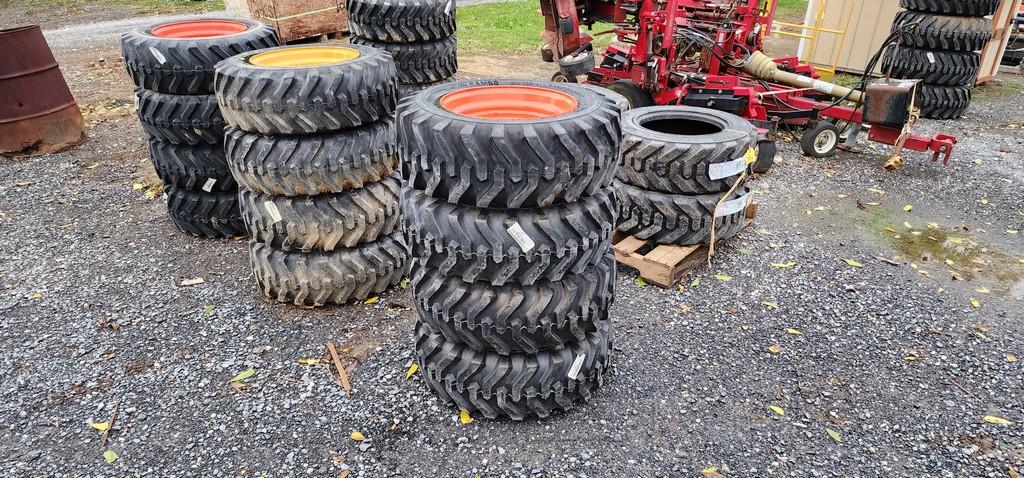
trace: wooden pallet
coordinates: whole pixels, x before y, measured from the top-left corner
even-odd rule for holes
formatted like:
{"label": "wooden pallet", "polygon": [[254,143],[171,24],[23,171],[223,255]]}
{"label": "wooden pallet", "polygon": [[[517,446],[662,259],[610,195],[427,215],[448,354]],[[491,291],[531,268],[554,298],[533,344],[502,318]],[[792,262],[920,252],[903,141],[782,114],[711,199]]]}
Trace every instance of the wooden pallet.
{"label": "wooden pallet", "polygon": [[[706,261],[709,246],[703,245],[692,246],[660,245],[638,239],[634,236],[615,236],[613,247],[617,262],[636,269],[644,280],[664,288],[674,287],[687,273]],[[744,228],[751,224],[756,214],[757,208],[757,203],[751,202],[746,209]]]}

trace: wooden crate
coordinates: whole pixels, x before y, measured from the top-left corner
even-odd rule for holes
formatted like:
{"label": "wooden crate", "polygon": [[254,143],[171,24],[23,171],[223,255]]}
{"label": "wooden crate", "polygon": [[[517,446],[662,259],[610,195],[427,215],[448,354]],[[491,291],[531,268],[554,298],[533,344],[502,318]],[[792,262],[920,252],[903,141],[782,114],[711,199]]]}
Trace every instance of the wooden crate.
{"label": "wooden crate", "polygon": [[[617,236],[614,240],[613,248],[617,261],[622,264],[636,269],[644,280],[664,288],[674,287],[686,274],[701,264],[706,262],[708,250],[706,245],[689,246],[667,245],[659,245],[638,239],[634,236]],[[757,203],[751,202],[747,207],[744,228],[750,225],[756,215]]]}
{"label": "wooden crate", "polygon": [[348,31],[347,11],[343,0],[314,0],[310,1],[290,0],[248,0],[249,10],[253,19],[271,25],[277,32],[279,40],[283,45],[305,39],[324,37],[334,37]]}

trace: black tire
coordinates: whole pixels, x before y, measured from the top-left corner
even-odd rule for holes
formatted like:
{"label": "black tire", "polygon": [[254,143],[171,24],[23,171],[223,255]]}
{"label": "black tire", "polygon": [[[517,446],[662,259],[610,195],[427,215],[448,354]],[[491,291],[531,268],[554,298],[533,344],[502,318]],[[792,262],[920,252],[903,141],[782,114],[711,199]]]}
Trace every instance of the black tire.
{"label": "black tire", "polygon": [[153,139],[176,144],[193,145],[207,144],[212,145],[223,143],[225,123],[218,107],[216,98],[212,95],[177,95],[158,93],[152,90],[136,90],[138,105],[138,113],[143,130]]}
{"label": "black tire", "polygon": [[437,83],[455,76],[458,69],[457,54],[457,41],[455,36],[435,41],[405,44],[397,43],[384,43],[353,36],[349,39],[352,44],[364,45],[387,51],[392,55],[396,64],[397,72],[400,83],[404,85],[409,84],[420,85]]}
{"label": "black tire", "polygon": [[606,86],[608,89],[626,98],[630,108],[638,108],[654,106],[654,101],[649,92],[643,90],[639,87],[629,80],[618,80]]}
{"label": "black tire", "polygon": [[529,285],[541,280],[559,280],[568,275],[581,273],[589,266],[599,264],[609,250],[616,217],[615,197],[609,187],[594,196],[588,196],[575,203],[528,209],[502,210],[453,205],[442,199],[429,197],[417,190],[403,188],[401,205],[403,218],[414,256],[423,260],[426,267],[439,270],[443,275],[459,277],[467,282],[482,281],[498,286],[513,283]]}
{"label": "black tire", "polygon": [[197,236],[215,238],[225,238],[245,236],[245,227],[240,213],[237,192],[225,192],[209,193],[202,191],[191,191],[170,186],[165,186],[166,203],[169,215],[176,226],[184,232]]}
{"label": "black tire", "polygon": [[[722,194],[690,195],[671,195],[643,190],[627,184],[616,181],[615,186],[619,204],[620,215],[618,223],[618,230],[625,234],[660,244],[692,245],[710,243],[713,214]],[[723,240],[734,236],[742,229],[745,217],[745,207],[740,207],[735,211],[724,215],[716,220],[715,235],[716,240]],[[746,204],[741,200],[748,197],[749,189],[741,186],[728,200],[738,202],[729,204]]]}
{"label": "black tire", "polygon": [[302,196],[342,192],[385,179],[395,171],[398,163],[393,120],[387,119],[352,129],[315,135],[285,136],[266,136],[245,132],[236,128],[228,128],[225,143],[227,160],[233,174],[241,186],[256,192],[284,196]]}
{"label": "black tire", "polygon": [[970,85],[957,87],[920,84],[920,92],[922,100],[921,109],[922,116],[926,118],[946,120],[961,118],[969,107],[971,102],[973,89]]}
{"label": "black tire", "polygon": [[1011,37],[1007,48],[1001,61],[1002,65],[1015,67],[1024,65],[1024,35],[1019,35],[1015,37]]}
{"label": "black tire", "polygon": [[973,84],[980,68],[980,55],[974,52],[936,51],[931,51],[899,46],[893,46],[888,49],[883,59],[882,71],[889,73],[895,78],[920,79],[927,83],[939,85],[959,86]]}
{"label": "black tire", "polygon": [[456,6],[454,0],[348,0],[348,15],[349,27],[353,35],[376,41],[391,43],[414,43],[439,40],[452,36],[456,31]]}
{"label": "black tire", "polygon": [[[270,135],[314,134],[356,127],[391,117],[396,108],[398,83],[395,64],[387,52],[360,45],[350,45],[343,47],[358,50],[359,57],[345,62],[305,68],[267,68],[254,65],[248,61],[255,53],[247,53],[233,57],[218,64],[215,89],[224,117],[229,124],[245,131]],[[269,51],[304,47],[296,46],[260,51],[264,53]]]}
{"label": "black tire", "polygon": [[407,247],[401,233],[395,232],[376,241],[349,248],[326,252],[295,252],[283,251],[257,241],[250,241],[250,258],[258,286],[272,300],[303,306],[315,307],[331,303],[343,304],[351,300],[362,300],[384,291],[389,287],[397,284],[407,275],[410,261]]}
{"label": "black tire", "polygon": [[169,94],[188,95],[204,95],[213,93],[215,64],[240,53],[278,46],[278,40],[272,27],[256,21],[231,18],[226,20],[245,23],[248,29],[240,34],[211,38],[185,39],[158,37],[152,34],[153,29],[168,22],[138,27],[122,35],[121,40],[124,64],[135,85],[140,88]]}
{"label": "black tire", "polygon": [[464,344],[476,351],[492,350],[503,355],[514,353],[531,353],[560,348],[585,339],[607,315],[607,311],[614,299],[616,273],[614,255],[609,252],[599,264],[586,269],[580,274],[572,274],[559,281],[540,281],[532,285],[495,286],[482,282],[467,283],[457,278],[447,277],[418,260],[414,261],[410,281],[420,319],[445,336],[447,340]]}
{"label": "black tire", "polygon": [[903,43],[909,46],[921,49],[932,50],[969,52],[982,50],[991,37],[991,20],[984,18],[972,17],[943,16],[909,11],[901,11],[896,15],[893,26],[894,30],[910,24],[919,23],[916,29],[903,35],[902,39]]}
{"label": "black tire", "polygon": [[[456,82],[437,86],[403,100],[399,109],[398,134],[403,176],[412,187],[453,203],[498,208],[528,208],[576,201],[607,186],[613,176],[621,139],[619,108],[607,97],[573,84],[514,80],[480,80]],[[437,103],[441,97],[458,90],[492,85],[522,85],[554,90],[569,94],[578,101],[578,108],[566,114],[529,121],[492,120],[461,115],[446,110]]]}
{"label": "black tire", "polygon": [[355,189],[341,193],[298,197],[275,196],[252,192],[243,188],[239,193],[242,213],[250,236],[255,240],[285,251],[331,251],[373,241],[394,231],[399,221],[399,202],[400,180],[396,175],[375,183],[368,184],[363,188]]}
{"label": "black tire", "polygon": [[920,12],[946,15],[950,15],[974,17],[981,17],[993,15],[999,6],[999,0],[900,0],[900,6],[905,9]]}
{"label": "black tire", "polygon": [[803,152],[807,155],[816,158],[823,158],[830,157],[835,155],[841,140],[841,134],[836,125],[828,121],[821,120],[814,124],[803,132],[800,139],[800,145]]}
{"label": "black tire", "polygon": [[631,109],[623,115],[622,125],[623,137],[621,162],[616,174],[617,179],[642,189],[677,194],[702,194],[728,191],[746,168],[745,153],[757,145],[757,130],[746,120],[735,115],[710,109],[672,106]]}
{"label": "black tire", "polygon": [[190,146],[150,140],[149,145],[150,156],[156,173],[165,184],[192,191],[219,192],[236,192],[238,185],[231,173],[224,155],[224,148],[220,145],[205,145]]}
{"label": "black tire", "polygon": [[758,143],[757,154],[755,162],[751,167],[751,170],[755,173],[762,174],[767,173],[774,164],[774,161],[777,154],[777,145],[775,141],[763,141]]}
{"label": "black tire", "polygon": [[[422,322],[417,322],[415,352],[425,383],[446,402],[453,403],[473,416],[481,416],[492,419],[505,415],[514,420],[522,420],[529,416],[548,417],[552,412],[571,409],[574,405],[588,400],[594,391],[602,385],[610,364],[612,351],[612,332],[609,320],[601,320],[599,329],[588,334],[586,339],[557,350],[528,354],[500,355],[494,352],[478,352],[465,345],[449,341]],[[579,365],[573,378],[568,376],[577,360]]]}
{"label": "black tire", "polygon": [[430,88],[439,85],[451,82],[451,78],[447,80],[443,80],[436,83],[432,83],[419,85],[413,84],[401,84],[399,87],[399,96],[401,100],[408,96],[414,95],[422,91]]}

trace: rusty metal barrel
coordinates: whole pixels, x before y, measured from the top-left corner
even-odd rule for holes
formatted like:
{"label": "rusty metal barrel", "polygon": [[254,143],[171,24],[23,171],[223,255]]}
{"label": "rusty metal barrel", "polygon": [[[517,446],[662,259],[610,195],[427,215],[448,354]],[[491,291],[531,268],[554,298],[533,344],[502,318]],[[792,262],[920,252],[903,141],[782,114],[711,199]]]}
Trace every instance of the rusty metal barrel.
{"label": "rusty metal barrel", "polygon": [[3,53],[3,59],[0,63],[0,156],[33,156],[58,152],[81,143],[85,138],[83,118],[39,26],[29,26],[0,31],[0,49]]}

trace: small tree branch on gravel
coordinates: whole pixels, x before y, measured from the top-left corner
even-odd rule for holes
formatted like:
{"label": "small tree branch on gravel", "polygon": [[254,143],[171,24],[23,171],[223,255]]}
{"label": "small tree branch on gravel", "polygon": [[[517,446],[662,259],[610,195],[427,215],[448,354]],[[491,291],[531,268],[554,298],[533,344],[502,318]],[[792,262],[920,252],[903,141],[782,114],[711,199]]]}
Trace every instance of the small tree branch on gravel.
{"label": "small tree branch on gravel", "polygon": [[119,411],[120,400],[118,400],[113,408],[112,414],[110,419],[108,428],[104,431],[101,439],[100,448],[101,450],[105,448],[109,435],[115,424]]}
{"label": "small tree branch on gravel", "polygon": [[350,396],[352,391],[348,376],[335,347],[332,341],[328,341],[327,346],[332,358],[335,368],[338,372],[340,384],[346,391],[346,396]]}

